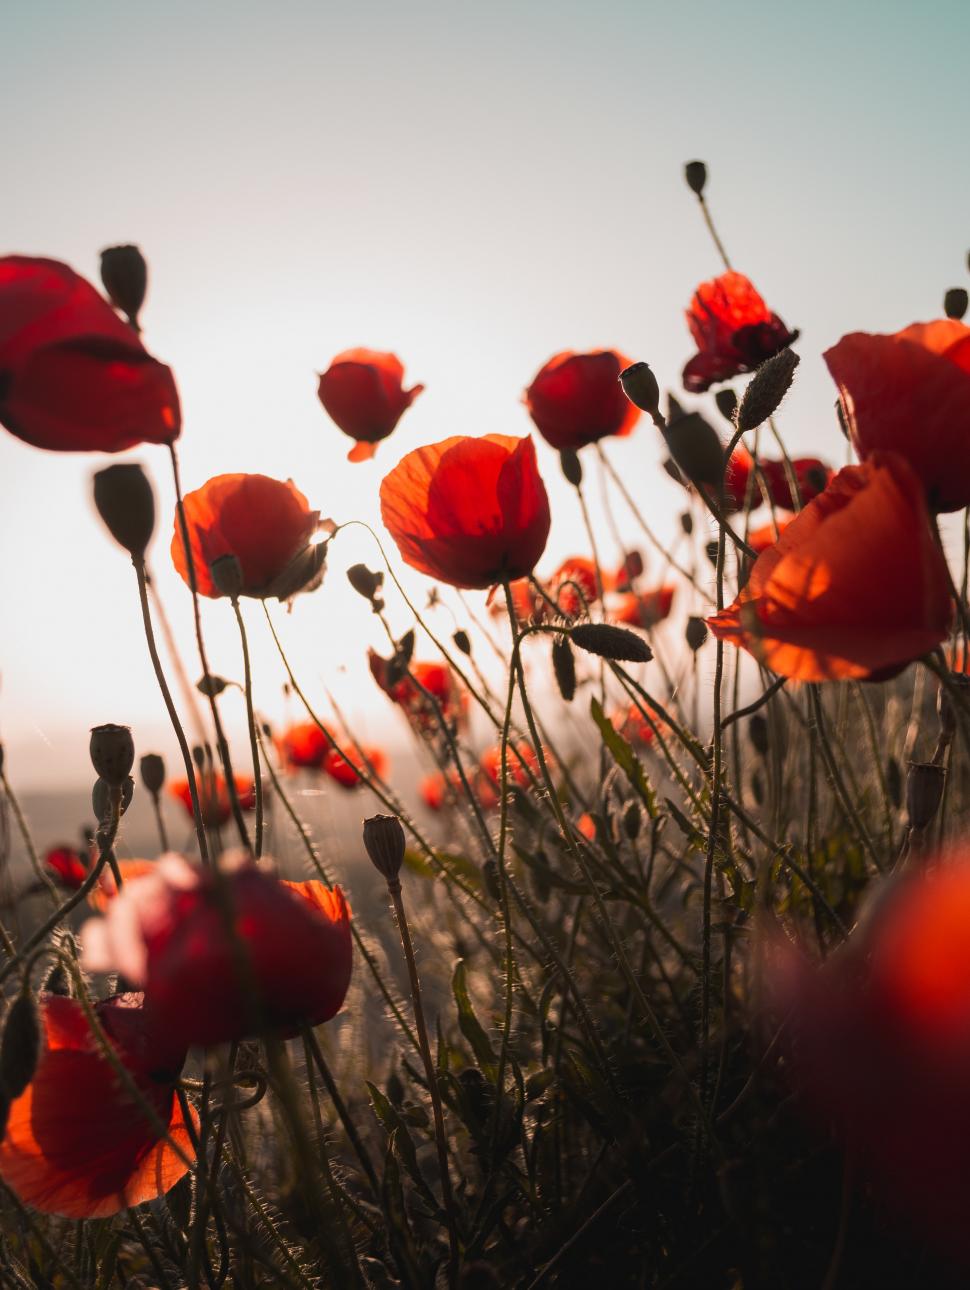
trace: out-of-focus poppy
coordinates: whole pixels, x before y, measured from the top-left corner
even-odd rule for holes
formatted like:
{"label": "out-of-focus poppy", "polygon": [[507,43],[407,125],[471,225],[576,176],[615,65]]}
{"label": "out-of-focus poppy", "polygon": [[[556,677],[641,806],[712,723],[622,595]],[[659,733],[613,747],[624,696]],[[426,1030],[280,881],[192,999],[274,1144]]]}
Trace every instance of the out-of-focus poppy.
{"label": "out-of-focus poppy", "polygon": [[332,749],[326,755],[322,768],[333,780],[346,790],[353,790],[363,783],[361,773],[373,774],[382,779],[386,777],[388,766],[388,758],[384,751],[376,746],[362,744],[359,752],[355,746],[341,743],[339,751]]}
{"label": "out-of-focus poppy", "polygon": [[0,257],[0,422],[16,436],[38,447],[59,451],[122,451],[140,443],[173,443],[180,433],[181,421],[178,396],[171,370],[149,355],[133,330],[89,283],[59,261],[21,256]]}
{"label": "out-of-focus poppy", "polygon": [[686,365],[683,372],[684,388],[693,393],[705,392],[711,385],[728,380],[739,374],[751,371],[796,340],[799,333],[788,329],[779,317],[770,311],[748,278],[740,273],[730,271],[698,286],[687,312],[688,326],[699,351]]}
{"label": "out-of-focus poppy", "polygon": [[954,319],[945,319],[923,324],[916,323],[895,334],[885,335],[860,332],[847,335],[822,355],[838,388],[844,417],[853,445],[863,460],[876,450],[893,450],[905,457],[925,486],[930,507],[936,511],[950,512],[970,505],[970,327]]}
{"label": "out-of-focus poppy", "polygon": [[629,741],[645,747],[651,746],[655,739],[658,730],[661,734],[666,734],[668,727],[658,716],[648,720],[634,702],[629,707],[614,714],[611,720],[615,729]]}
{"label": "out-of-focus poppy", "polygon": [[154,1026],[184,1044],[214,1044],[268,1031],[289,1035],[302,1025],[315,1026],[333,1017],[342,1005],[350,982],[352,963],[350,911],[340,887],[330,890],[319,882],[284,883],[242,857],[224,857],[218,883],[211,872],[170,854],[159,860],[152,875],[125,884],[102,918],[89,921],[82,930],[84,965],[92,971],[118,971],[145,990],[146,1014]]}
{"label": "out-of-focus poppy", "polygon": [[826,489],[798,514],[779,539],[756,559],[747,583],[733,604],[706,621],[715,635],[745,648],[770,670],[798,680],[855,679],[881,680],[893,675],[946,638],[952,615],[946,568],[934,537],[919,481],[901,457],[878,453],[861,466],[841,469]]}
{"label": "out-of-focus poppy", "polygon": [[576,450],[608,436],[625,436],[631,432],[640,415],[640,409],[627,399],[619,382],[619,375],[631,362],[615,350],[600,350],[587,353],[564,351],[556,355],[542,367],[525,393],[524,399],[531,417],[543,438],[556,450]]}
{"label": "out-of-focus poppy", "polygon": [[141,994],[121,994],[95,1004],[95,1013],[105,1035],[145,1102],[169,1134],[164,1138],[144,1107],[126,1087],[103,1054],[79,1001],[59,995],[41,995],[39,1005],[43,1036],[40,1061],[28,1088],[11,1105],[5,1134],[0,1145],[0,1177],[24,1203],[42,1211],[75,1219],[108,1217],[122,1209],[158,1198],[184,1177],[193,1154],[188,1130],[175,1095],[175,1085],[187,1052],[173,1035],[149,1023]]}
{"label": "out-of-focus poppy", "polygon": [[[541,773],[538,758],[534,749],[525,739],[516,742],[510,741],[507,757],[509,779],[523,788],[531,787],[533,779],[541,782]],[[486,750],[480,760],[480,768],[491,784],[496,788],[500,787],[501,777],[501,747],[496,745]],[[552,758],[548,751],[544,749],[544,755],[547,766],[552,771]]]}
{"label": "out-of-focus poppy", "polygon": [[[559,606],[560,615],[571,620],[579,617],[600,600],[595,567],[591,559],[580,556],[566,558],[549,579],[540,580],[548,600],[526,579],[519,579],[511,584],[513,610],[519,624],[544,622],[556,615],[550,601]],[[491,613],[497,617],[505,617],[507,610],[503,600],[497,599],[491,603]]]}
{"label": "out-of-focus poppy", "polygon": [[389,662],[373,650],[369,650],[368,659],[371,672],[379,687],[399,706],[419,729],[434,732],[439,729],[438,720],[431,698],[435,701],[445,722],[460,721],[467,711],[468,696],[449,667],[445,663],[413,661],[408,664],[410,673],[392,682],[389,678]]}
{"label": "out-of-focus poppy", "polygon": [[44,864],[52,871],[63,886],[73,889],[79,888],[88,874],[88,865],[86,857],[75,848],[66,843],[52,848],[45,853]]}
{"label": "out-of-focus poppy", "polygon": [[434,772],[423,777],[419,784],[419,793],[424,804],[431,810],[437,812],[443,808],[448,792],[449,785],[444,775],[440,772]]}
{"label": "out-of-focus poppy", "polygon": [[[196,778],[204,826],[211,827],[221,825],[228,821],[232,812],[226,781],[221,774],[199,773]],[[252,777],[242,774],[234,774],[233,778],[241,810],[252,810],[255,806],[255,786]],[[173,798],[181,803],[191,818],[194,814],[188,780],[180,779],[169,782],[166,789]]]}
{"label": "out-of-focus poppy", "polygon": [[325,734],[314,721],[296,722],[288,727],[278,739],[277,744],[281,759],[290,769],[322,769],[327,757],[332,750],[332,745]]}
{"label": "out-of-focus poppy", "polygon": [[318,396],[324,408],[340,430],[357,442],[347,455],[351,462],[366,461],[374,456],[377,443],[392,433],[403,413],[425,387],[419,383],[408,390],[403,389],[404,367],[394,354],[362,348],[352,348],[337,355],[319,379]]}
{"label": "out-of-focus poppy", "polygon": [[625,592],[609,600],[607,605],[608,615],[611,620],[630,626],[648,630],[669,616],[676,589],[674,585],[668,584],[658,588],[640,593],[634,592]]}
{"label": "out-of-focus poppy", "polygon": [[763,502],[763,494],[761,484],[754,472],[754,460],[741,443],[733,451],[726,465],[724,479],[725,506],[728,513],[744,510],[747,505],[754,510]]}
{"label": "out-of-focus poppy", "polygon": [[583,837],[592,842],[596,840],[596,824],[592,817],[589,813],[583,813],[576,822],[577,829]]}
{"label": "out-of-focus poppy", "polygon": [[795,515],[776,515],[774,525],[770,522],[751,531],[747,537],[748,545],[758,554],[773,546],[780,536],[794,520]]}
{"label": "out-of-focus poppy", "polygon": [[409,452],[383,480],[380,491],[382,516],[406,563],[426,574],[457,587],[485,589],[503,580],[520,578],[531,572],[544,550],[550,527],[549,501],[536,464],[533,440],[490,434],[482,438],[456,437]]}
{"label": "out-of-focus poppy", "polygon": [[641,552],[637,550],[627,552],[619,568],[603,579],[606,586],[614,590],[622,592],[633,590],[637,579],[643,575],[645,568],[645,563]]}
{"label": "out-of-focus poppy", "polygon": [[[320,527],[319,512],[310,509],[307,500],[291,481],[282,482],[259,474],[231,474],[217,476],[183,498],[198,592],[213,599],[221,595],[209,568],[216,559],[231,555],[238,559],[242,576],[241,595],[263,598],[278,596],[286,598],[304,587],[293,587],[293,575],[306,565],[308,581],[313,582],[314,561],[311,540]],[[176,569],[187,585],[191,585],[179,518],[176,513],[171,552]]]}
{"label": "out-of-focus poppy", "polygon": [[[465,790],[459,773],[456,767],[450,767],[446,773],[435,772],[422,778],[418,788],[422,800],[428,808],[436,812],[441,810],[454,799],[460,806]],[[496,805],[497,797],[494,784],[480,767],[466,768],[466,775],[469,785],[482,809],[488,810]]]}
{"label": "out-of-focus poppy", "polygon": [[[830,467],[817,458],[795,458],[791,463],[798,487],[802,504],[814,499],[827,485],[833,473]],[[790,510],[795,508],[784,461],[761,460],[759,464],[772,502],[775,506]]]}

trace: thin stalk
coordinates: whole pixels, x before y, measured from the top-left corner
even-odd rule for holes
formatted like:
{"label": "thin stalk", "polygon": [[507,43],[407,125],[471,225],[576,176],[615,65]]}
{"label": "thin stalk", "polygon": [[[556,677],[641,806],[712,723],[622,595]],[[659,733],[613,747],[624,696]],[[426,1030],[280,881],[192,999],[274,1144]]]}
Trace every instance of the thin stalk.
{"label": "thin stalk", "polygon": [[254,776],[255,808],[255,832],[254,855],[257,860],[262,855],[264,823],[263,793],[259,751],[254,714],[251,663],[247,635],[238,597],[232,597],[232,605],[239,630],[244,666],[244,687],[249,734]]}

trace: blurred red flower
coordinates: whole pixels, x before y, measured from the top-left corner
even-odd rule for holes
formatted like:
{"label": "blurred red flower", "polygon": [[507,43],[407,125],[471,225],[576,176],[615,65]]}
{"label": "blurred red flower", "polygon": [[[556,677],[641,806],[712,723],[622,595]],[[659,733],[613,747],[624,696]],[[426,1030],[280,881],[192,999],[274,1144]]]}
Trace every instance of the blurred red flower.
{"label": "blurred red flower", "polygon": [[403,413],[425,387],[419,384],[406,391],[403,387],[404,368],[395,355],[363,348],[352,348],[337,355],[319,379],[318,396],[324,408],[340,430],[357,442],[348,454],[348,460],[358,462],[370,459],[376,453],[376,444],[391,434]]}
{"label": "blurred red flower", "polygon": [[[231,805],[225,778],[220,774],[197,773],[197,784],[204,825],[208,827],[221,825],[228,821],[231,815]],[[233,778],[241,810],[252,810],[255,805],[255,787],[253,778],[243,774],[234,774]],[[194,815],[189,784],[185,778],[169,782],[166,790],[175,800],[180,801],[191,818]]]}
{"label": "blurred red flower", "polygon": [[544,551],[550,525],[549,501],[536,465],[535,447],[531,440],[490,434],[482,438],[456,437],[409,452],[383,480],[380,491],[382,518],[407,564],[432,577],[462,588],[487,588],[502,580],[519,578],[530,572]]}
{"label": "blurred red flower", "polygon": [[[802,505],[812,500],[826,487],[834,472],[829,466],[817,458],[795,458],[791,463],[799,489]],[[773,504],[778,507],[789,510],[795,509],[784,461],[761,460],[759,464]]]}
{"label": "blurred red flower", "polygon": [[135,332],[92,286],[62,262],[40,258],[12,256],[0,259],[0,422],[19,438],[38,447],[60,451],[122,451],[140,443],[173,443],[180,433],[181,419],[178,395],[171,370],[148,354]]}
{"label": "blurred red flower", "polygon": [[[218,883],[210,870],[189,863],[180,856],[167,855],[157,863],[154,874],[125,884],[102,918],[89,921],[82,930],[85,968],[95,972],[116,971],[145,990],[146,1014],[158,1030],[184,1045],[211,1044],[240,1039],[269,1030],[289,1036],[302,1025],[316,1026],[332,1018],[342,1006],[351,979],[352,955],[349,908],[340,887],[329,890],[320,882],[283,882],[245,858],[225,863]],[[233,919],[231,932],[226,925],[227,913]]]}
{"label": "blurred red flower", "polygon": [[705,392],[711,385],[728,380],[739,374],[751,371],[796,340],[799,333],[788,329],[779,317],[770,311],[748,277],[730,270],[717,278],[703,283],[697,288],[687,312],[688,325],[699,351],[683,369],[684,388],[693,393]]}
{"label": "blurred red flower", "polygon": [[632,592],[622,593],[608,603],[608,617],[612,620],[629,626],[649,630],[670,615],[676,588],[673,584],[668,584],[656,589],[640,593]]}
{"label": "blurred red flower", "polygon": [[408,665],[411,676],[406,675],[391,683],[389,679],[389,661],[371,649],[367,652],[370,670],[379,687],[406,713],[409,719],[419,728],[433,733],[439,729],[438,719],[431,702],[422,690],[427,691],[436,702],[446,722],[461,721],[468,709],[468,695],[445,663],[412,661]]}
{"label": "blurred red flower", "polygon": [[846,335],[823,355],[838,389],[845,420],[854,447],[864,461],[874,450],[893,450],[905,457],[925,486],[930,507],[935,511],[951,512],[970,504],[970,327],[956,320],[947,319],[912,325],[891,336],[859,332]]}
{"label": "blurred red flower", "polygon": [[631,702],[628,709],[617,711],[611,719],[615,729],[629,741],[648,748],[655,740],[657,731],[665,735],[668,729],[667,725],[658,717],[653,718],[652,723],[645,717],[636,704]]}
{"label": "blurred red flower", "polygon": [[278,751],[285,764],[292,769],[322,769],[327,757],[332,750],[332,745],[325,734],[314,721],[308,721],[291,724],[277,740]]}
{"label": "blurred red flower", "polygon": [[551,358],[538,373],[524,394],[526,406],[539,432],[548,443],[557,450],[576,450],[610,435],[623,436],[631,433],[641,411],[627,399],[619,383],[619,375],[631,362],[614,350],[599,350],[581,354],[566,350]]}
{"label": "blurred red flower", "polygon": [[176,1147],[191,1161],[193,1154],[190,1137],[174,1091],[186,1054],[172,1035],[149,1024],[141,994],[121,994],[95,1004],[95,1013],[113,1049],[176,1146],[166,1140],[103,1055],[79,1001],[58,995],[40,995],[39,1006],[43,1037],[39,1064],[27,1089],[11,1103],[6,1132],[0,1144],[0,1176],[22,1202],[44,1212],[77,1219],[107,1217],[127,1207],[158,1198],[178,1182],[189,1169]]}
{"label": "blurred red flower", "polygon": [[942,641],[948,632],[952,614],[945,563],[935,541],[919,482],[901,457],[878,453],[861,466],[843,468],[824,491],[794,518],[777,543],[767,548],[754,563],[749,580],[733,604],[706,621],[715,635],[745,648],[771,671],[799,680],[887,679]]}
{"label": "blurred red flower", "polygon": [[66,843],[49,849],[44,857],[44,862],[53,872],[64,887],[75,889],[80,887],[88,873],[87,858],[75,848]]}
{"label": "blurred red flower", "polygon": [[[301,560],[306,558],[311,539],[319,527],[319,512],[310,509],[307,500],[291,481],[282,482],[260,474],[231,474],[217,476],[183,498],[198,591],[202,595],[215,598],[221,594],[213,580],[209,566],[220,557],[235,555],[242,570],[242,595],[261,598],[293,595],[292,572]],[[174,566],[187,585],[191,585],[179,518],[176,513],[171,550]]]}
{"label": "blurred red flower", "polygon": [[363,783],[360,772],[375,774],[379,779],[385,779],[388,768],[388,758],[384,751],[376,746],[362,744],[359,751],[354,746],[341,743],[340,751],[332,749],[326,755],[322,768],[333,780],[346,790],[353,790]]}
{"label": "blurred red flower", "polygon": [[758,554],[772,546],[795,519],[795,515],[781,515],[776,517],[774,525],[770,522],[751,531],[747,537],[748,545]]}
{"label": "blurred red flower", "polygon": [[[761,483],[754,473],[754,460],[742,443],[733,450],[725,468],[724,487],[726,511],[730,513],[744,510],[749,505],[751,509],[756,509],[764,501]],[[716,501],[715,490],[710,490],[710,496]]]}
{"label": "blurred red flower", "polygon": [[[533,778],[541,783],[541,774],[538,758],[533,748],[525,739],[510,742],[507,757],[509,779],[523,788],[531,787]],[[494,788],[500,787],[501,779],[501,747],[497,745],[485,750],[480,761],[480,768]],[[546,765],[552,771],[552,759],[548,751],[544,750]]]}
{"label": "blurred red flower", "polygon": [[[434,811],[440,811],[454,799],[460,808],[465,791],[458,769],[452,766],[446,773],[436,772],[424,777],[419,784],[419,792],[423,801],[428,808]],[[466,777],[471,789],[482,808],[488,810],[495,806],[497,799],[494,783],[480,767],[466,768]]]}
{"label": "blurred red flower", "polygon": [[[599,601],[595,566],[591,560],[580,555],[566,558],[552,576],[540,583],[546,593],[559,607],[560,615],[570,619],[580,617],[588,607]],[[511,583],[513,608],[517,621],[521,624],[545,622],[556,613],[553,608],[528,579],[519,579]],[[503,598],[491,602],[490,611],[493,616],[505,618],[507,611]]]}

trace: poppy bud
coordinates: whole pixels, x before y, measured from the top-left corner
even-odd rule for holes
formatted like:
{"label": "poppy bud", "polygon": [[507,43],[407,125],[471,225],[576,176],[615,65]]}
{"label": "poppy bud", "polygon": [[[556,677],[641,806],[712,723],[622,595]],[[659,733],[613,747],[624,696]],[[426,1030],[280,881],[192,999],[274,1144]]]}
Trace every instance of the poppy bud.
{"label": "poppy bud", "polygon": [[736,423],[739,430],[747,431],[755,429],[773,415],[793,382],[794,372],[800,360],[799,356],[789,348],[784,348],[759,366],[743,395],[737,411]]}
{"label": "poppy bud", "polygon": [[748,730],[750,740],[757,753],[763,757],[767,756],[769,746],[768,723],[763,715],[756,713],[750,718]]}
{"label": "poppy bud", "polygon": [[719,549],[719,541],[713,540],[705,544],[705,552],[711,564],[716,567],[718,559]]}
{"label": "poppy bud", "polygon": [[91,735],[89,749],[92,763],[99,777],[112,787],[120,787],[130,774],[133,765],[135,752],[130,727],[111,724],[105,724],[91,729]]}
{"label": "poppy bud", "polygon": [[455,645],[463,654],[471,656],[471,643],[467,633],[462,629],[457,629],[452,638]]}
{"label": "poppy bud", "polygon": [[706,165],[703,161],[694,160],[685,164],[684,174],[687,185],[698,197],[702,196],[707,180],[707,170]]}
{"label": "poppy bud", "polygon": [[40,1049],[40,1031],[35,1003],[29,989],[25,986],[7,1011],[0,1046],[0,1085],[11,1099],[18,1098],[30,1083],[37,1065]]}
{"label": "poppy bud", "polygon": [[574,698],[576,687],[576,675],[574,658],[568,637],[564,636],[559,636],[554,639],[552,650],[552,660],[554,672],[560,693],[566,702],[570,702]]}
{"label": "poppy bud", "polygon": [[619,379],[625,395],[635,406],[648,413],[656,422],[659,418],[660,390],[656,377],[647,363],[637,362],[626,368],[620,374]]}
{"label": "poppy bud", "polygon": [[736,394],[732,387],[725,387],[715,392],[715,403],[724,418],[733,424],[738,403]]}
{"label": "poppy bud", "polygon": [[681,514],[680,519],[682,530],[688,537],[693,533],[693,518],[689,511]]}
{"label": "poppy bud", "polygon": [[919,831],[926,829],[934,818],[940,805],[945,784],[946,772],[942,766],[931,763],[918,763],[910,762],[908,769],[906,788],[906,802],[909,827],[914,830]]}
{"label": "poppy bud", "polygon": [[575,451],[566,449],[560,453],[560,461],[563,474],[567,481],[575,487],[579,487],[583,478],[582,466],[578,455]]}
{"label": "poppy bud", "polygon": [[160,792],[165,782],[165,765],[162,757],[157,754],[147,754],[141,757],[139,765],[141,779],[144,787],[151,795],[156,796]]}
{"label": "poppy bud", "polygon": [[207,697],[213,698],[217,697],[227,688],[229,683],[224,678],[210,674],[200,678],[196,685],[196,690]]}
{"label": "poppy bud", "polygon": [[[201,745],[194,745],[192,749],[192,758],[194,763],[199,770],[205,769],[209,752],[208,748]],[[201,689],[202,683],[196,687]]]}
{"label": "poppy bud", "polygon": [[398,875],[404,860],[406,845],[404,830],[397,816],[377,815],[363,821],[363,839],[366,851],[373,864],[390,885],[399,883]]}
{"label": "poppy bud", "polygon": [[603,623],[582,624],[571,629],[570,636],[574,644],[586,651],[612,660],[636,662],[646,662],[653,658],[652,650],[638,635],[626,629]]}
{"label": "poppy bud", "polygon": [[147,288],[147,264],[139,248],[133,245],[121,245],[102,250],[100,268],[102,284],[112,304],[126,316],[133,327],[138,330],[137,317],[144,302]]}
{"label": "poppy bud", "polygon": [[708,635],[708,630],[703,618],[692,616],[688,620],[685,631],[685,637],[690,649],[696,653],[705,642]]}
{"label": "poppy bud", "polygon": [[355,564],[347,569],[346,573],[348,580],[355,591],[373,605],[377,600],[382,587],[384,577],[383,572],[373,572],[365,564]]}
{"label": "poppy bud", "polygon": [[668,423],[663,432],[672,458],[683,475],[694,484],[718,487],[723,483],[725,467],[724,448],[715,429],[697,413],[689,413]]}
{"label": "poppy bud", "polygon": [[639,805],[636,801],[632,801],[627,807],[623,815],[623,826],[625,834],[630,841],[635,841],[640,832],[642,821],[642,816]]}
{"label": "poppy bud", "polygon": [[99,471],[94,476],[94,498],[99,514],[115,540],[136,559],[142,558],[153,533],[155,522],[154,498],[151,485],[141,466],[135,463],[113,465]]}
{"label": "poppy bud", "polygon": [[[92,808],[99,825],[105,824],[109,821],[111,810],[111,789],[105,779],[99,778],[95,782],[92,791]],[[121,785],[120,815],[124,814],[130,804],[133,794],[134,782],[129,775]]]}
{"label": "poppy bud", "polygon": [[218,557],[209,566],[210,576],[217,592],[234,600],[237,599],[243,587],[243,576],[242,567],[238,557],[232,554],[227,554]]}
{"label": "poppy bud", "polygon": [[945,294],[943,305],[946,316],[951,319],[962,320],[967,311],[970,300],[966,289],[958,287],[948,289]]}

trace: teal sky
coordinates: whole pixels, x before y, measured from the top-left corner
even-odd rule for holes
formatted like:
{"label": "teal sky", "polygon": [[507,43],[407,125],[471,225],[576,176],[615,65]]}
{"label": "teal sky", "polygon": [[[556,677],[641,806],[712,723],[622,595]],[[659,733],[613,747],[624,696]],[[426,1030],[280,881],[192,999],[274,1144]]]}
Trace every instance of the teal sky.
{"label": "teal sky", "polygon": [[[140,242],[152,266],[145,341],[177,371],[186,419],[181,452],[187,487],[230,469],[290,476],[326,515],[375,519],[378,481],[404,451],[453,433],[528,432],[519,395],[539,366],[558,349],[617,346],[673,384],[692,349],[682,314],[695,285],[720,267],[681,175],[684,161],[699,156],[710,166],[709,200],[733,260],[801,337],[799,379],[782,415],[791,448],[843,460],[821,351],[850,329],[889,330],[938,315],[945,287],[966,284],[970,175],[966,162],[966,55],[970,45],[970,7],[964,3],[395,4],[53,3],[6,8],[0,22],[0,156],[4,173],[0,251],[52,255],[95,277],[99,248],[118,241]],[[85,782],[87,726],[102,721],[130,721],[141,749],[171,746],[141,642],[132,572],[89,510],[89,476],[104,460],[41,453],[0,434],[0,731],[16,783]],[[361,538],[334,552],[330,581],[283,624],[308,683],[332,688],[370,737],[392,720],[362,671],[364,645],[380,642],[365,605],[344,588],[343,568],[371,554]],[[370,465],[348,466],[345,441],[316,404],[314,373],[351,344],[393,349],[427,390]],[[655,433],[644,426],[613,454],[662,533],[673,533],[683,498],[659,471]],[[160,588],[188,653],[189,597],[167,566],[172,500],[162,451],[133,452],[157,477],[160,520],[154,558]],[[582,544],[575,503],[544,448],[540,462],[553,498],[554,528],[546,565]],[[217,666],[237,675],[239,657],[227,607],[214,604],[209,615]],[[263,708],[280,718],[279,669],[262,639],[253,644]]]}

